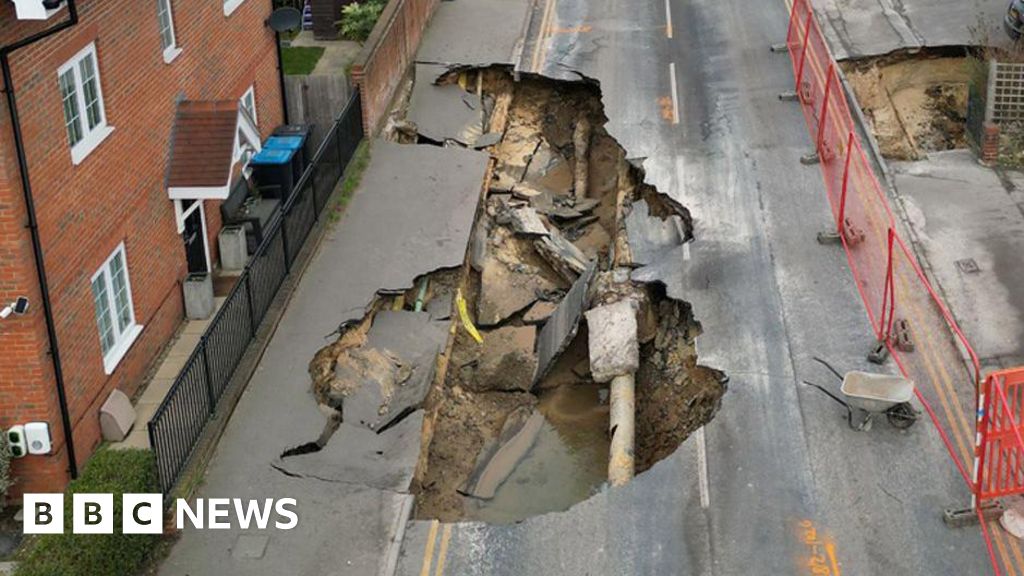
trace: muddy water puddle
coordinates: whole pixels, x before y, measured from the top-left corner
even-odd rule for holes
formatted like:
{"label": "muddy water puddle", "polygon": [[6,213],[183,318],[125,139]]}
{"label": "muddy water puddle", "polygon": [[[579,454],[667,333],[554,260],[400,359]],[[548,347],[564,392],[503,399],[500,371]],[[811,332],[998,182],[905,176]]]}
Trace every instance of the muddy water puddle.
{"label": "muddy water puddle", "polygon": [[598,492],[606,481],[609,450],[607,388],[593,384],[567,384],[540,393],[538,408],[546,419],[533,446],[491,500],[468,499],[465,511],[467,519],[498,523],[512,523],[543,513],[565,510]]}

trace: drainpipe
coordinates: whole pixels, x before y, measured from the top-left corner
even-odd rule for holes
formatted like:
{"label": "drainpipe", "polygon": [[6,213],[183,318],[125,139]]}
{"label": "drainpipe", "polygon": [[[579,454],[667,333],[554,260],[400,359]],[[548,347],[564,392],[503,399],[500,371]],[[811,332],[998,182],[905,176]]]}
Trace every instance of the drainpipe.
{"label": "drainpipe", "polygon": [[280,33],[275,31],[275,43],[277,59],[277,64],[279,80],[279,87],[281,95],[282,111],[283,124],[289,124],[289,115],[286,97],[286,90],[285,75],[283,69],[283,63],[281,41]]}
{"label": "drainpipe", "polygon": [[78,472],[75,454],[71,421],[67,400],[53,312],[44,264],[44,255],[40,238],[31,187],[28,164],[23,136],[21,130],[9,58],[14,51],[72,27],[79,23],[75,0],[67,0],[68,19],[57,25],[0,48],[0,65],[5,94],[10,116],[20,176],[28,218],[28,226],[30,233],[38,280],[42,297],[43,309],[55,379],[70,476],[73,480],[78,477]]}

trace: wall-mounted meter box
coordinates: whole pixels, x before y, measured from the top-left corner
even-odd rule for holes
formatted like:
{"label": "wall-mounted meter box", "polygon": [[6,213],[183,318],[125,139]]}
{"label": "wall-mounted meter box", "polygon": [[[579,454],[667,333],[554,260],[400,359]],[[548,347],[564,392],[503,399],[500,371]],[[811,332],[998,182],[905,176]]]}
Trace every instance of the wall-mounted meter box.
{"label": "wall-mounted meter box", "polygon": [[13,426],[5,432],[11,451],[13,458],[19,458],[24,457],[27,453],[27,446],[25,438],[25,433],[24,426],[20,425]]}
{"label": "wall-mounted meter box", "polygon": [[28,448],[28,453],[34,455],[45,455],[51,452],[52,446],[48,422],[30,422],[25,425],[25,438]]}

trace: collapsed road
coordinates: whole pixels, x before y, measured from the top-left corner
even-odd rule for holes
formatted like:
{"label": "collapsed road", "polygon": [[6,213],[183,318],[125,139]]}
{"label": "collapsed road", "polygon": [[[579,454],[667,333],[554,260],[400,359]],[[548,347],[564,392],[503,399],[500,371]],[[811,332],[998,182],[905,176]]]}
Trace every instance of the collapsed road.
{"label": "collapsed road", "polygon": [[[465,69],[446,74],[436,65],[419,65],[408,108],[391,117],[392,138],[422,145],[485,148],[493,158],[462,271],[429,272],[406,290],[380,292],[363,319],[345,324],[336,341],[318,352],[310,367],[316,398],[334,413],[320,439],[286,453],[279,467],[297,475],[292,458],[327,447],[339,420],[384,432],[423,407],[424,447],[413,484],[417,518],[470,519],[506,522],[568,508],[600,490],[607,481],[619,486],[666,456],[717,413],[724,390],[725,375],[698,365],[692,341],[701,329],[687,303],[667,297],[662,286],[632,281],[629,272],[692,239],[688,211],[643,183],[643,171],[626,161],[624,150],[606,133],[599,91],[591,84],[527,78],[514,82],[507,68]],[[417,114],[425,102],[432,102],[429,117]],[[454,326],[454,336],[446,343],[446,326]]]}

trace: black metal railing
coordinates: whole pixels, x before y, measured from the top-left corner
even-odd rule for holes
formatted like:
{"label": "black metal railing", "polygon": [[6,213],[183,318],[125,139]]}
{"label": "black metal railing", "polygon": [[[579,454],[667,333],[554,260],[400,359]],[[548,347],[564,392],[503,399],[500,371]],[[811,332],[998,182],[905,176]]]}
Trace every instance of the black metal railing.
{"label": "black metal railing", "polygon": [[235,370],[252,341],[285,278],[290,274],[293,263],[364,136],[363,131],[361,104],[358,91],[350,100],[317,151],[282,208],[266,228],[263,240],[203,335],[148,425],[150,444],[155,454],[161,490],[166,495],[173,489],[187,465],[203,432],[228,388]]}

